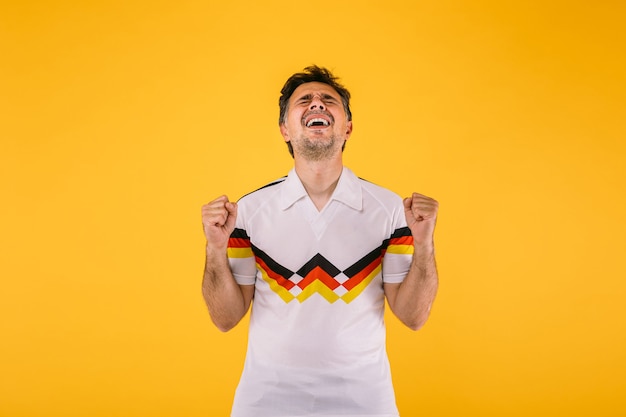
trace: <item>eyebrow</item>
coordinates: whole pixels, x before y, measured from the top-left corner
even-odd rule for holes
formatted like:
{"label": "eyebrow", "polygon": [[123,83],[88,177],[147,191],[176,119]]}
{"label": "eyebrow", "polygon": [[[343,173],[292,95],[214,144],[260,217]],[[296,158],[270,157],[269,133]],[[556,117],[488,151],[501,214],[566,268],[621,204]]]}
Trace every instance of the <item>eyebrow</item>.
{"label": "eyebrow", "polygon": [[[338,101],[335,97],[329,94],[325,93],[321,93],[320,95],[323,101],[324,100],[329,100]],[[313,94],[307,94],[297,99],[296,102],[307,101],[311,100],[313,98]]]}

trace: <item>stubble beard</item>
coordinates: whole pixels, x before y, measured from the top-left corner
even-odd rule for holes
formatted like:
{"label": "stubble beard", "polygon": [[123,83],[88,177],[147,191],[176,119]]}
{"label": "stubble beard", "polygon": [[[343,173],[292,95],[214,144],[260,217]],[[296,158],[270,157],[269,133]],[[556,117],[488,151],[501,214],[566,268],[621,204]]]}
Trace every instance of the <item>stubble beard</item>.
{"label": "stubble beard", "polygon": [[336,135],[333,133],[326,139],[311,140],[309,136],[302,134],[296,142],[291,144],[294,148],[294,152],[309,161],[321,161],[331,159],[337,151],[336,147],[337,139]]}

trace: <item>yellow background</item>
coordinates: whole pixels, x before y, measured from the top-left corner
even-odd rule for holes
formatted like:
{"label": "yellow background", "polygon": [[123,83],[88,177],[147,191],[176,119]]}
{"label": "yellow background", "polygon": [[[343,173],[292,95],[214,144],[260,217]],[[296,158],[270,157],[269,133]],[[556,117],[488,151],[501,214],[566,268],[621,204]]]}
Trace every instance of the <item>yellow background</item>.
{"label": "yellow background", "polygon": [[286,173],[292,162],[277,127],[279,89],[288,76],[313,62],[334,69],[353,94],[354,133],[346,149],[345,162],[359,175],[404,195],[414,190],[438,198],[441,206],[436,239],[441,285],[431,319],[423,330],[413,333],[388,316],[388,347],[402,416],[626,416],[626,199],[625,4],[619,1],[350,1],[344,2],[248,1],[2,1],[0,12],[0,416],[227,416],[244,357],[247,321],[225,335],[212,326],[199,291],[204,257],[199,207],[224,192],[234,199]]}

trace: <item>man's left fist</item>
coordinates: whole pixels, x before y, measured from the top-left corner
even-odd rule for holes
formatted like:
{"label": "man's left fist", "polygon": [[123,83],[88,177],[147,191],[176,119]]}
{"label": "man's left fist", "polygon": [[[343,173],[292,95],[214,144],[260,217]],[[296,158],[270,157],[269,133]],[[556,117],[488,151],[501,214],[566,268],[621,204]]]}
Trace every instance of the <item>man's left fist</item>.
{"label": "man's left fist", "polygon": [[433,238],[439,205],[437,201],[429,197],[414,192],[411,197],[408,197],[403,200],[407,225],[410,229],[414,240],[414,245],[433,245]]}

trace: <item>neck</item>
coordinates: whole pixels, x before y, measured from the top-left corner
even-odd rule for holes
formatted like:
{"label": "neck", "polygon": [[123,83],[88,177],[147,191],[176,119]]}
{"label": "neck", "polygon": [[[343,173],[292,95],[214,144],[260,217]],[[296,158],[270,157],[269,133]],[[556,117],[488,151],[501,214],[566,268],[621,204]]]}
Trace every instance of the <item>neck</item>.
{"label": "neck", "polygon": [[321,211],[330,199],[336,187],[343,169],[343,164],[340,157],[332,160],[316,161],[308,161],[295,157],[295,170],[304,187],[317,209]]}

